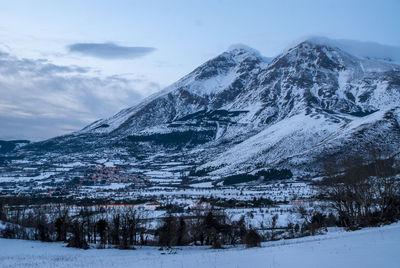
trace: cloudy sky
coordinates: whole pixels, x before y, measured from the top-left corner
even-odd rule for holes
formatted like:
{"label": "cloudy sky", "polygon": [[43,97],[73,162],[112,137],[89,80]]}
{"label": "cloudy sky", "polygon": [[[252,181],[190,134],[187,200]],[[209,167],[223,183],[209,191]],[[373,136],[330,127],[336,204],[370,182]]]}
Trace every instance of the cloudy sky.
{"label": "cloudy sky", "polygon": [[159,90],[183,76],[208,59],[217,55],[236,43],[244,43],[259,50],[264,56],[274,56],[300,37],[312,35],[377,42],[400,47],[400,0],[366,1],[332,0],[270,0],[251,1],[229,0],[132,1],[113,0],[108,1],[94,0],[36,1],[0,0],[0,139],[22,139],[39,140],[78,130],[94,120],[110,116],[121,109],[135,104],[145,97]]}

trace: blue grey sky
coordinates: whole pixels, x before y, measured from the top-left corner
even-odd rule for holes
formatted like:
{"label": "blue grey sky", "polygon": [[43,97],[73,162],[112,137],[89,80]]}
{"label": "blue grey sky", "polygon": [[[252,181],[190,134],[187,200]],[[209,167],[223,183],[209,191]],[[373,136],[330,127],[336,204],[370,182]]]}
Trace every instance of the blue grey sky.
{"label": "blue grey sky", "polygon": [[[38,140],[74,131],[99,118],[110,116],[121,109],[134,104],[180,78],[205,61],[223,52],[232,44],[242,43],[259,50],[264,56],[275,56],[298,39],[310,35],[324,36],[335,39],[347,39],[376,42],[400,47],[400,0],[363,1],[339,0],[301,0],[259,1],[221,0],[129,1],[115,0],[55,1],[45,0],[28,1],[10,0],[0,2],[0,56],[0,94],[4,97],[0,101],[0,139],[25,138]],[[26,67],[30,72],[21,72]]]}

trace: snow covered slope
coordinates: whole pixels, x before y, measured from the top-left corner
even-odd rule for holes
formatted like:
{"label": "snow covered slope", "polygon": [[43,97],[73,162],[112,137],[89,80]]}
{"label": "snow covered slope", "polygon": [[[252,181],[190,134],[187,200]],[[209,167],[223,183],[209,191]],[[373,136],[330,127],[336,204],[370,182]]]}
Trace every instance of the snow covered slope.
{"label": "snow covered slope", "polygon": [[149,97],[136,106],[124,110],[109,119],[98,121],[83,129],[80,133],[92,132],[99,133],[109,133],[113,131],[125,133],[133,133],[147,127],[149,127],[168,122],[195,112],[202,110],[211,110],[218,109],[231,102],[254,76],[261,68],[267,64],[267,60],[253,50],[242,47],[235,47],[202,65],[175,83],[161,91]]}
{"label": "snow covered slope", "polygon": [[[338,111],[346,113],[375,110],[399,104],[399,76],[400,66],[394,64],[359,58],[351,55],[337,47],[329,45],[328,39],[320,39],[312,38],[297,45],[271,61],[252,49],[244,47],[236,47],[207,62],[177,82],[133,107],[122,111],[109,119],[99,121],[87,127],[80,133],[91,132],[104,132],[108,133],[117,130],[133,133],[146,127],[168,122],[201,110],[213,110],[220,109],[249,111],[250,115],[245,118],[245,122],[252,121],[260,122],[271,117],[282,118],[289,114],[293,114],[303,109],[313,107]],[[338,43],[332,40],[332,45]]]}
{"label": "snow covered slope", "polygon": [[393,154],[398,153],[400,141],[399,115],[400,108],[382,110],[363,117],[323,114],[313,116],[300,114],[287,118],[276,123],[241,143],[230,148],[215,159],[205,164],[201,168],[216,170],[211,174],[218,175],[228,174],[230,170],[245,170],[250,172],[255,170],[259,167],[284,167],[299,172],[294,175],[317,174],[322,170],[323,159],[328,155],[339,154],[345,155],[360,151],[372,144],[384,148],[393,148]]}
{"label": "snow covered slope", "polygon": [[5,239],[0,239],[0,267],[7,267],[100,267],[152,267],[156,268],[183,267],[203,268],[212,267],[236,267],[240,268],[249,267],[280,267],[285,268],[295,267],[302,268],[319,267],[334,268],[338,267],[347,268],[353,267],[374,268],[380,267],[391,268],[398,268],[400,261],[400,223],[382,227],[365,229],[359,231],[349,232],[336,231],[330,232],[326,235],[263,243],[261,248],[246,249],[241,247],[222,250],[213,250],[202,247],[184,247],[175,254],[162,255],[156,248],[146,247],[135,250],[99,249],[84,250],[64,247],[62,243],[46,243],[42,242]]}

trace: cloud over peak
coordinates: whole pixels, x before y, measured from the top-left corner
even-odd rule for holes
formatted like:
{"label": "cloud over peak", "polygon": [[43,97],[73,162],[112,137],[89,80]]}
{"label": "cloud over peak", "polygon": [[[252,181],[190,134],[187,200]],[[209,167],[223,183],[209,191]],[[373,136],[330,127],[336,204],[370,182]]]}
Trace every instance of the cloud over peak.
{"label": "cloud over peak", "polygon": [[69,52],[74,53],[78,53],[82,55],[94,57],[104,59],[132,59],[142,57],[151,53],[156,49],[152,47],[139,47],[121,46],[111,42],[105,43],[77,43],[67,46]]}

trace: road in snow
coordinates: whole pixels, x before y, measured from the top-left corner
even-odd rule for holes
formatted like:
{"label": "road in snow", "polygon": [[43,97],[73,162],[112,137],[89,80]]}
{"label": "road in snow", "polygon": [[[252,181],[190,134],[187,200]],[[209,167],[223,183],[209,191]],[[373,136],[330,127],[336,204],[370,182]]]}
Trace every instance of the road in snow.
{"label": "road in snow", "polygon": [[331,232],[326,235],[289,240],[264,243],[262,248],[255,248],[251,249],[237,248],[222,250],[212,250],[201,247],[188,247],[178,250],[176,254],[163,254],[155,248],[151,247],[140,248],[136,250],[121,250],[111,249],[99,250],[95,249],[85,250],[67,248],[61,243],[45,243],[34,241],[28,241],[0,239],[0,267],[97,267],[162,267],[166,268],[187,267],[193,268],[200,267],[290,267],[305,268],[321,267],[325,268],[334,267],[344,268],[349,267],[382,267],[389,268],[400,267],[400,223],[378,228],[371,228],[353,232]]}

